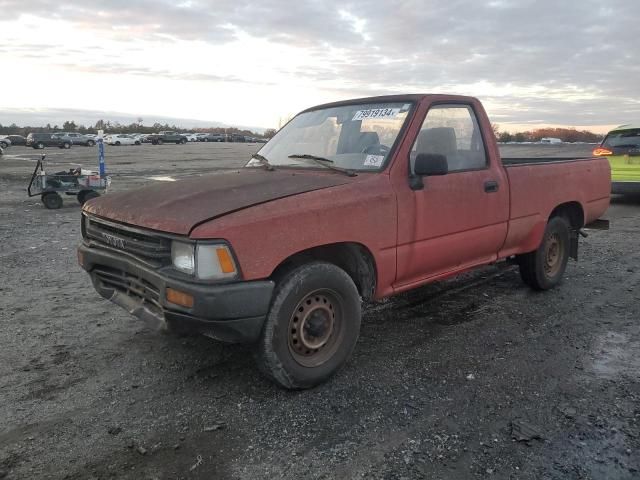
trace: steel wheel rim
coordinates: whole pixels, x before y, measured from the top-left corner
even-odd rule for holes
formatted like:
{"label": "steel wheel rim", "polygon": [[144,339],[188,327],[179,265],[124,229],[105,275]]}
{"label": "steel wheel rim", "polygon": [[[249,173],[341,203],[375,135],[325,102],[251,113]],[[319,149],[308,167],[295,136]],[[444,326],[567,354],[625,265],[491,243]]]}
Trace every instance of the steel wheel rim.
{"label": "steel wheel rim", "polygon": [[344,315],[341,298],[335,291],[327,289],[320,289],[307,294],[296,306],[290,318],[287,332],[289,351],[296,362],[305,367],[316,367],[323,364],[333,357],[339,346],[344,333]]}
{"label": "steel wheel rim", "polygon": [[564,257],[563,243],[560,237],[557,233],[552,233],[547,239],[545,247],[545,252],[544,261],[545,259],[544,268],[545,274],[549,277],[555,276],[560,270]]}

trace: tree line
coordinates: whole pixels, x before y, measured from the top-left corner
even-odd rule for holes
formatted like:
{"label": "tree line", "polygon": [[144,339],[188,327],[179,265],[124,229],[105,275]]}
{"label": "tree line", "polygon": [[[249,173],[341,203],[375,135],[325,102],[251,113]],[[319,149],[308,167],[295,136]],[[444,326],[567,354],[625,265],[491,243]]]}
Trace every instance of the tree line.
{"label": "tree line", "polygon": [[77,132],[83,134],[97,134],[98,130],[102,130],[106,133],[121,133],[125,134],[132,133],[148,134],[155,133],[159,131],[174,131],[182,133],[192,132],[199,133],[237,134],[255,137],[263,137],[270,138],[276,133],[275,129],[267,129],[262,135],[246,129],[241,129],[234,127],[220,127],[198,128],[187,129],[166,123],[162,124],[157,122],[150,126],[144,126],[141,118],[136,122],[128,124],[122,124],[119,122],[106,121],[101,119],[91,126],[79,125],[73,120],[63,122],[62,126],[56,125],[52,126],[49,122],[44,126],[19,126],[14,123],[5,126],[0,123],[0,135],[21,135],[26,136],[31,133]]}
{"label": "tree line", "polygon": [[543,138],[557,138],[565,142],[573,143],[574,142],[597,143],[602,140],[603,135],[586,130],[578,130],[574,128],[542,128],[529,131],[511,133],[511,132],[501,132],[499,125],[492,125],[496,138],[500,142],[538,142]]}

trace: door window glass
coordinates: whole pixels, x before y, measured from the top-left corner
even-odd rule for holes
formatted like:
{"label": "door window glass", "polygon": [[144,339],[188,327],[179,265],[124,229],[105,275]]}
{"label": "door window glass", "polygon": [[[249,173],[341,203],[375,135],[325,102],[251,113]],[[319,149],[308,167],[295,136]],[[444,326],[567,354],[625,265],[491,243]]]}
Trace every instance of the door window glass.
{"label": "door window glass", "polygon": [[438,105],[431,108],[427,114],[411,152],[411,170],[412,174],[416,156],[421,153],[446,155],[449,172],[482,169],[486,167],[487,162],[484,144],[475,113],[469,105]]}

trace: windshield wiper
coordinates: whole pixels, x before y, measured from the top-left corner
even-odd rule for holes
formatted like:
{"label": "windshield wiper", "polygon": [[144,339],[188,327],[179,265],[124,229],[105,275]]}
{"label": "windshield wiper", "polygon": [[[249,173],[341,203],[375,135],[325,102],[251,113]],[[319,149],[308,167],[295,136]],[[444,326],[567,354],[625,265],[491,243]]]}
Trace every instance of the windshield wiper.
{"label": "windshield wiper", "polygon": [[290,154],[287,158],[310,160],[326,168],[346,174],[348,176],[353,177],[357,175],[356,173],[351,170],[338,167],[331,165],[335,162],[327,158],[309,154]]}
{"label": "windshield wiper", "polygon": [[254,153],[251,157],[251,159],[255,159],[259,161],[262,166],[264,166],[266,170],[271,171],[275,170],[275,167],[269,163],[268,159],[264,156],[258,153]]}

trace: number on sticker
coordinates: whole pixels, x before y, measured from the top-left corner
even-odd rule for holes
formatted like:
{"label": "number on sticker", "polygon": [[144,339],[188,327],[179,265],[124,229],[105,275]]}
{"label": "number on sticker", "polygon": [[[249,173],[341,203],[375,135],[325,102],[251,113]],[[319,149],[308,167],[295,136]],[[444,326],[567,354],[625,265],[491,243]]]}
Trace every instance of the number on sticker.
{"label": "number on sticker", "polygon": [[353,117],[353,121],[368,119],[393,118],[399,114],[401,108],[381,108],[377,109],[358,110]]}

